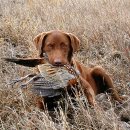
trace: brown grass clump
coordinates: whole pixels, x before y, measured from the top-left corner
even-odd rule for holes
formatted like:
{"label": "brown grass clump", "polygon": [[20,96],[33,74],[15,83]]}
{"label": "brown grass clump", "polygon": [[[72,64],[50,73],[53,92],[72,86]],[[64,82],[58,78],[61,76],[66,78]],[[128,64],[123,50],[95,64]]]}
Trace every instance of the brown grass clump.
{"label": "brown grass clump", "polygon": [[[0,129],[4,130],[8,129],[13,130],[18,129],[34,130],[32,129],[45,130],[110,130],[125,130],[130,129],[130,88],[130,41],[130,0],[56,0],[9,0],[0,0],[0,57],[32,57],[38,55],[32,43],[32,40],[34,36],[43,31],[58,29],[73,33],[78,36],[81,41],[81,47],[79,51],[75,56],[77,58],[86,65],[95,65],[97,64],[103,66],[112,76],[115,85],[121,95],[125,95],[129,98],[122,104],[118,104],[114,102],[111,103],[109,95],[101,94],[97,96],[97,101],[100,107],[95,108],[93,109],[85,105],[88,103],[82,96],[79,100],[77,96],[77,104],[76,106],[72,104],[71,99],[66,102],[67,106],[71,106],[71,109],[66,108],[64,112],[59,106],[59,110],[55,110],[55,117],[57,121],[54,122],[48,112],[41,111],[34,106],[31,100],[32,97],[27,97],[27,94],[22,92],[18,85],[13,86],[7,85],[11,80],[25,75],[33,71],[31,69],[15,65],[10,63],[6,63],[0,59]],[[73,117],[68,118],[67,114],[70,110],[73,113]]]}

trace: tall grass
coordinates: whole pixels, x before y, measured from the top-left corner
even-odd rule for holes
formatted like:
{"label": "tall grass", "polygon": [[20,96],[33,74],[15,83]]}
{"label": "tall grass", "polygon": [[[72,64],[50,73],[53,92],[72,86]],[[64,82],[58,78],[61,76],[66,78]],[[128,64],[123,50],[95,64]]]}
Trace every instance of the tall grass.
{"label": "tall grass", "polygon": [[70,110],[63,111],[61,108],[55,111],[57,120],[55,123],[48,114],[49,113],[40,110],[33,105],[32,97],[25,94],[19,87],[19,85],[11,86],[7,85],[11,80],[25,75],[35,70],[28,68],[6,63],[1,60],[0,61],[0,129],[4,130],[9,129],[13,130],[18,129],[24,129],[31,130],[35,129],[42,130],[91,130],[124,130],[130,127],[130,113],[129,115],[130,105],[129,99],[130,93],[130,83],[129,79],[130,67],[130,17],[130,0],[44,0],[0,0],[0,57],[37,57],[37,52],[32,42],[33,37],[41,32],[57,29],[73,33],[81,40],[81,46],[79,52],[75,54],[75,57],[88,66],[95,65],[101,65],[110,73],[114,81],[115,86],[121,95],[125,95],[129,98],[122,105],[118,105],[114,102],[110,102],[109,95],[101,94],[97,96],[98,107],[94,108],[86,107],[87,100],[83,101],[82,98],[77,100],[78,108],[69,101],[66,102],[67,106],[72,106],[71,110],[73,114],[73,117],[68,118],[67,114]]}

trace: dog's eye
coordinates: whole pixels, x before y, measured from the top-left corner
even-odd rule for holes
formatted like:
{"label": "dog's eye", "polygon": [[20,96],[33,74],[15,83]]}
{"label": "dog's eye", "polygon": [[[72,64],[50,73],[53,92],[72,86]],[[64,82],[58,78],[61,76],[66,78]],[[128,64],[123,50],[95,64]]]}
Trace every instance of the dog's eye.
{"label": "dog's eye", "polygon": [[67,45],[65,43],[61,43],[61,48],[67,48]]}
{"label": "dog's eye", "polygon": [[55,46],[52,44],[48,44],[47,47],[49,48],[53,48]]}

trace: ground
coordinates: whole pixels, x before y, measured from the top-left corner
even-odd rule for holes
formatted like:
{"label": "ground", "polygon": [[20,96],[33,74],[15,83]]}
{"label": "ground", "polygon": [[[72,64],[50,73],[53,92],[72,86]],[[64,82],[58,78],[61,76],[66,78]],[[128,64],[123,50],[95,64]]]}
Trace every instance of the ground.
{"label": "ground", "polygon": [[125,130],[130,129],[130,79],[130,7],[130,0],[80,0],[48,0],[44,1],[40,0],[6,0],[4,1],[0,0],[0,57],[36,57],[38,54],[32,42],[35,35],[41,32],[57,29],[73,33],[80,39],[81,43],[79,51],[73,56],[87,66],[95,65],[99,65],[106,69],[111,76],[117,89],[119,94],[127,97],[123,104],[119,104],[114,101],[110,102],[110,96],[106,94],[101,94],[96,97],[98,103],[100,107],[94,108],[86,107],[82,101],[78,101],[78,107],[73,105],[74,118],[70,120],[66,118],[66,113],[60,108],[60,114],[57,114],[57,122],[53,122],[47,112],[41,111],[32,104],[31,97],[26,97],[26,95],[19,87],[19,85],[12,86],[7,84],[13,79],[23,76],[35,70],[28,68],[19,66],[11,63],[7,63],[0,59],[0,129],[9,129],[13,130],[18,129],[24,129],[31,130],[35,129],[42,130],[69,130],[93,130],[91,129],[100,130]]}

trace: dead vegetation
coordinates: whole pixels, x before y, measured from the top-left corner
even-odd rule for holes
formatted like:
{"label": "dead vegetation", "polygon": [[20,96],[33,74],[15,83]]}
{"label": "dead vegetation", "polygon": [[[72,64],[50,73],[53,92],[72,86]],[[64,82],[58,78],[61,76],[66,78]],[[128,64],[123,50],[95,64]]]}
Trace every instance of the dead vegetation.
{"label": "dead vegetation", "polygon": [[97,96],[97,100],[101,107],[101,108],[98,107],[94,109],[86,107],[87,102],[82,96],[81,99],[77,99],[77,106],[73,105],[69,99],[66,106],[72,106],[70,111],[74,115],[68,119],[67,114],[69,110],[68,108],[65,112],[61,109],[55,111],[57,121],[53,122],[51,118],[48,114],[48,112],[41,111],[34,106],[32,101],[32,97],[28,97],[27,94],[22,92],[18,85],[12,86],[7,85],[11,80],[25,75],[35,70],[29,69],[23,69],[25,68],[11,63],[7,64],[0,59],[0,129],[8,129],[13,130],[18,129],[34,130],[32,129],[45,130],[93,130],[125,130],[130,129],[130,80],[130,14],[130,0],[45,0],[47,1],[39,0],[0,0],[0,57],[32,57],[37,55],[37,52],[32,43],[32,40],[34,36],[43,31],[58,29],[73,33],[78,36],[81,41],[81,47],[79,51],[75,56],[77,58],[86,65],[100,65],[107,69],[113,78],[116,87],[121,95],[126,95],[128,98],[121,106],[113,101],[111,104],[109,95],[101,94]]}

